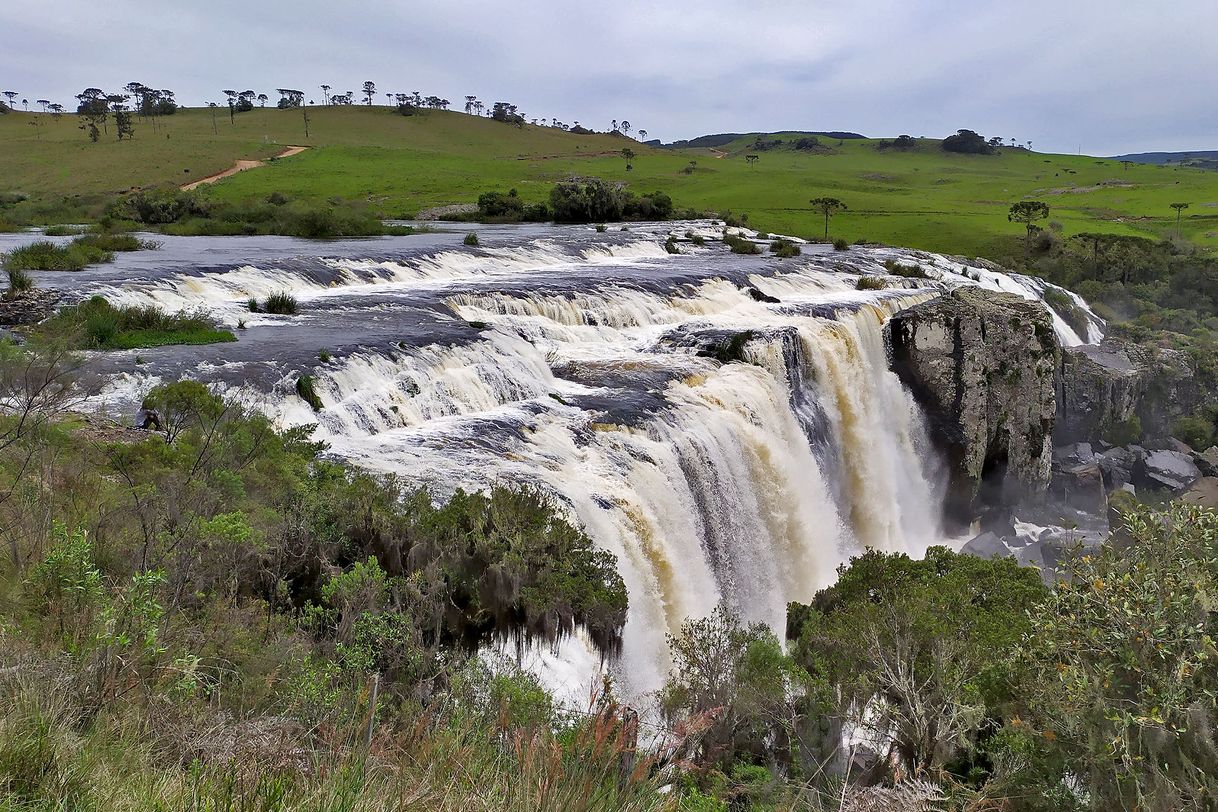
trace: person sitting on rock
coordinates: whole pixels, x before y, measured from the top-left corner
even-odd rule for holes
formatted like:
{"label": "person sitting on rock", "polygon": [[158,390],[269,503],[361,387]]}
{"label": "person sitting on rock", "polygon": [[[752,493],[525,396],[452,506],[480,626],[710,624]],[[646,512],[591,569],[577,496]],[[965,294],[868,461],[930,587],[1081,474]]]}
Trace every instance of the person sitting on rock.
{"label": "person sitting on rock", "polygon": [[136,415],[135,422],[136,428],[143,430],[150,430],[163,431],[162,423],[158,412],[155,409],[149,408],[146,404],[141,406]]}

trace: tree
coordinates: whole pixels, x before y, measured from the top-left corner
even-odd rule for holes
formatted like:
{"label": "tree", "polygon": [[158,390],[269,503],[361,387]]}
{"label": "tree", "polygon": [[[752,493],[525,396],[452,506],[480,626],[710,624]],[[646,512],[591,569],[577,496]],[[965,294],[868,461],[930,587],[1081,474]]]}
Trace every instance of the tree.
{"label": "tree", "polygon": [[1180,239],[1181,233],[1181,221],[1182,211],[1188,208],[1190,204],[1185,202],[1177,202],[1169,204],[1171,205],[1169,206],[1177,212],[1176,235],[1177,239]]}
{"label": "tree", "polygon": [[627,167],[627,171],[631,171],[632,167],[631,163],[636,156],[633,150],[629,148],[625,148],[621,150],[621,156],[625,159]]}
{"label": "tree", "polygon": [[263,93],[259,93],[257,97],[260,107],[265,108],[267,102],[269,98],[267,94]]}
{"label": "tree", "polygon": [[17,91],[4,91],[3,94],[8,100],[8,104],[9,108],[14,109],[14,102],[15,98],[19,95]]}
{"label": "tree", "polygon": [[47,108],[51,102],[46,99],[36,99],[36,104],[40,105],[44,114],[47,112]]}
{"label": "tree", "polygon": [[618,122],[615,118],[611,123],[611,127],[614,132],[619,131],[619,126]]}
{"label": "tree", "polygon": [[621,131],[625,134],[629,135],[631,128],[631,124],[628,120],[623,120],[620,124]]}
{"label": "tree", "polygon": [[997,146],[1001,144],[1001,139],[992,139],[988,141],[982,136],[972,130],[962,129],[955,134],[944,139],[941,146],[944,151],[969,154],[994,154],[997,150]]}
{"label": "tree", "polygon": [[1049,748],[1068,768],[1068,774],[1039,782],[1051,786],[1061,777],[1084,789],[1092,809],[1198,810],[1209,808],[1218,788],[1218,764],[1212,724],[1218,712],[1218,659],[1214,655],[1214,640],[1218,638],[1218,617],[1211,597],[1218,593],[1218,513],[1177,502],[1159,510],[1140,507],[1124,515],[1115,540],[1100,551],[1068,557],[1066,574],[1047,598],[1032,605],[1030,617],[1034,633],[1027,636],[1025,647],[1030,669],[1020,692],[1029,714],[1020,729],[1039,748]]}
{"label": "tree", "polygon": [[645,141],[648,135],[648,131],[644,129],[639,129],[638,132],[640,140]]}
{"label": "tree", "polygon": [[227,98],[227,102],[230,114],[230,124],[235,123],[236,102],[238,94],[236,90],[224,90],[223,92]]}
{"label": "tree", "polygon": [[374,82],[370,81],[365,81],[362,86],[362,92],[366,99],[366,104],[370,107],[372,104],[372,100],[376,92],[376,86]]}
{"label": "tree", "polygon": [[755,154],[749,154],[745,156],[747,164],[751,167],[759,160],[759,156]]}
{"label": "tree", "polygon": [[809,605],[790,604],[787,632],[796,662],[808,671],[815,686],[808,699],[823,702],[838,731],[852,728],[854,741],[863,741],[877,752],[875,772],[863,781],[888,781],[899,776],[935,779],[951,765],[965,775],[987,767],[974,753],[987,734],[991,735],[1012,697],[1009,675],[1023,636],[1036,628],[1025,612],[1049,593],[1035,569],[1021,567],[1012,559],[985,560],[932,546],[922,560],[872,550],[839,569],[838,583],[817,593]]}
{"label": "tree", "polygon": [[323,91],[324,102],[327,107],[330,103],[330,96],[329,91],[331,90],[331,86],[327,84],[323,84],[319,86]]}
{"label": "tree", "polygon": [[1010,207],[1007,220],[1024,224],[1026,230],[1025,245],[1025,250],[1030,253],[1031,245],[1031,240],[1038,227],[1034,224],[1040,220],[1048,218],[1051,209],[1045,202],[1031,200],[1017,202]]}
{"label": "tree", "polygon": [[678,633],[668,637],[673,666],[659,701],[670,724],[680,723],[703,732],[687,741],[684,755],[700,764],[728,768],[740,758],[754,764],[764,754],[787,749],[796,734],[798,717],[795,705],[788,698],[800,692],[808,682],[808,674],[783,653],[780,641],[764,623],[744,625],[737,615],[721,604],[708,618],[685,621]]}
{"label": "tree", "polygon": [[107,97],[115,121],[117,138],[120,142],[125,138],[129,139],[134,137],[134,131],[131,113],[126,107],[127,95],[113,94]]}
{"label": "tree", "polygon": [[847,209],[846,204],[837,198],[829,197],[821,197],[810,200],[810,203],[814,211],[821,214],[824,218],[824,236],[826,240],[828,239],[830,218],[839,211],[843,211]]}
{"label": "tree", "polygon": [[281,88],[277,90],[281,97],[278,103],[279,109],[293,109],[303,106],[304,94],[302,91],[291,89]]}
{"label": "tree", "polygon": [[95,143],[99,141],[102,130],[106,128],[106,123],[109,113],[109,103],[103,91],[98,88],[87,88],[76,96],[79,102],[77,112],[82,122],[80,128],[86,131],[91,141]]}
{"label": "tree", "polygon": [[477,101],[477,97],[473,95],[468,95],[464,97],[465,99],[465,107],[464,107],[466,114],[473,114],[474,106]]}

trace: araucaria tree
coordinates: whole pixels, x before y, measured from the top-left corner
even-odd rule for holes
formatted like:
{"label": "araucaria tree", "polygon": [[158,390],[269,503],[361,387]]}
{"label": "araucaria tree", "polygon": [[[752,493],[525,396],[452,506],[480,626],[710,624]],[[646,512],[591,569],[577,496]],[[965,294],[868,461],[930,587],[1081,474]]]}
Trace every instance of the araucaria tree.
{"label": "araucaria tree", "polygon": [[376,86],[374,82],[370,81],[365,81],[362,86],[362,92],[366,99],[366,104],[370,106],[372,105],[372,100],[376,92]]}
{"label": "araucaria tree", "polygon": [[114,94],[107,97],[115,121],[117,138],[120,140],[133,138],[134,130],[131,112],[126,108],[127,95]]}
{"label": "araucaria tree", "polygon": [[836,213],[847,209],[846,204],[839,199],[831,197],[822,197],[809,200],[814,211],[822,215],[824,219],[824,236],[826,240],[828,239],[830,218]]}
{"label": "araucaria tree", "polygon": [[1015,203],[1009,208],[1008,221],[1022,223],[1026,228],[1025,249],[1030,252],[1032,235],[1040,228],[1034,224],[1038,221],[1048,218],[1050,211],[1049,206],[1041,201],[1029,200]]}
{"label": "araucaria tree", "polygon": [[1171,208],[1175,210],[1177,215],[1176,234],[1177,239],[1180,239],[1181,233],[1181,229],[1180,231],[1182,211],[1188,208],[1190,204],[1185,202],[1176,202],[1170,204]]}
{"label": "araucaria tree", "polygon": [[77,95],[78,103],[77,112],[82,122],[80,128],[86,131],[91,141],[95,143],[99,141],[101,133],[105,126],[109,111],[109,104],[103,91],[98,88],[86,88],[82,93]]}

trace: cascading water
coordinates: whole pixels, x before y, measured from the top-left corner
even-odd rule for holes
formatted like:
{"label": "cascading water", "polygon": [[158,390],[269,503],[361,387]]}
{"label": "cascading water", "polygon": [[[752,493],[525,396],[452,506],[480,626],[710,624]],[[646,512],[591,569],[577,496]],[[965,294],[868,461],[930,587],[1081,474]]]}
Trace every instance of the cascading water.
{"label": "cascading water", "polygon": [[[865,547],[918,554],[941,537],[936,462],[921,414],[888,365],[881,329],[889,315],[957,284],[983,284],[1037,298],[1035,283],[909,251],[855,249],[846,256],[819,253],[788,261],[737,257],[715,247],[670,257],[660,243],[668,231],[637,229],[611,238],[572,229],[522,241],[507,231],[503,246],[469,252],[447,248],[408,256],[370,257],[368,246],[323,261],[291,256],[221,268],[171,267],[138,278],[94,278],[81,292],[176,309],[204,307],[234,325],[247,298],[287,289],[303,302],[300,317],[262,317],[239,344],[148,352],[150,369],[135,376],[110,356],[104,402],[124,402],[154,381],[189,375],[215,381],[286,425],[315,422],[334,454],[447,492],[504,481],[536,484],[549,491],[596,542],[616,555],[631,598],[619,679],[627,695],[657,688],[668,667],[665,635],[724,600],[748,618],[782,629],[787,601],[804,600],[832,581],[837,565]],[[859,292],[854,283],[860,273],[882,273],[884,259],[916,260],[929,271],[921,287]],[[597,662],[566,645],[562,680],[584,682]],[[325,408],[317,414],[293,393],[292,381],[309,373]],[[320,342],[333,342],[335,361],[316,362]],[[721,353],[736,338],[736,359]]]}

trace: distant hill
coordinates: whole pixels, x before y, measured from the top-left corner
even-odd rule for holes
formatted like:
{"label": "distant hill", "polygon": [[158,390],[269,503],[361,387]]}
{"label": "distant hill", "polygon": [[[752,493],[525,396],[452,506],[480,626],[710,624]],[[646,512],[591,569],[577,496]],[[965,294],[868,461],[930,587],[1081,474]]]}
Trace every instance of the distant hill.
{"label": "distant hill", "polygon": [[837,131],[783,131],[771,133],[726,133],[707,135],[687,140],[680,140],[667,144],[661,144],[665,148],[674,149],[697,148],[714,148],[722,146],[747,136],[771,136],[780,135],[807,136],[818,136],[840,140],[851,139],[863,139],[867,137],[858,133]]}
{"label": "distant hill", "polygon": [[1136,163],[1156,165],[1173,164],[1190,165],[1211,164],[1203,168],[1214,168],[1218,163],[1218,150],[1196,150],[1198,151],[1175,152],[1154,152],[1138,153],[1115,156],[1113,160],[1130,161]]}
{"label": "distant hill", "polygon": [[[208,109],[190,109],[154,122],[137,119],[134,139],[117,141],[113,128],[95,144],[77,127],[75,117],[18,112],[0,116],[0,231],[15,199],[44,218],[98,216],[112,195],[140,186],[178,186],[230,168],[238,161],[266,161],[263,167],[242,172],[195,193],[206,201],[264,201],[286,197],[292,203],[323,205],[333,198],[357,201],[382,217],[401,218],[432,207],[475,203],[482,192],[515,190],[526,203],[546,202],[555,182],[573,176],[594,176],[630,185],[635,191],[664,191],[683,212],[733,214],[756,228],[775,233],[822,238],[826,224],[808,205],[815,196],[838,197],[849,207],[832,218],[830,235],[996,259],[1022,252],[1023,227],[1008,220],[1010,204],[1023,199],[1043,200],[1052,212],[1044,225],[1066,236],[1097,231],[1160,238],[1176,233],[1175,200],[1195,203],[1182,217],[1181,234],[1203,248],[1218,250],[1218,209],[1202,204],[1218,201],[1218,173],[1136,164],[1124,167],[1116,160],[1005,148],[992,156],[946,153],[937,139],[918,139],[898,150],[891,139],[869,140],[852,133],[782,133],[709,136],[686,144],[720,144],[715,148],[656,149],[620,134],[574,134],[550,127],[509,125],[453,111],[430,111],[406,117],[382,106],[308,107],[308,135],[302,110],[260,109],[232,116]],[[269,160],[295,145],[310,147],[292,157]]]}

